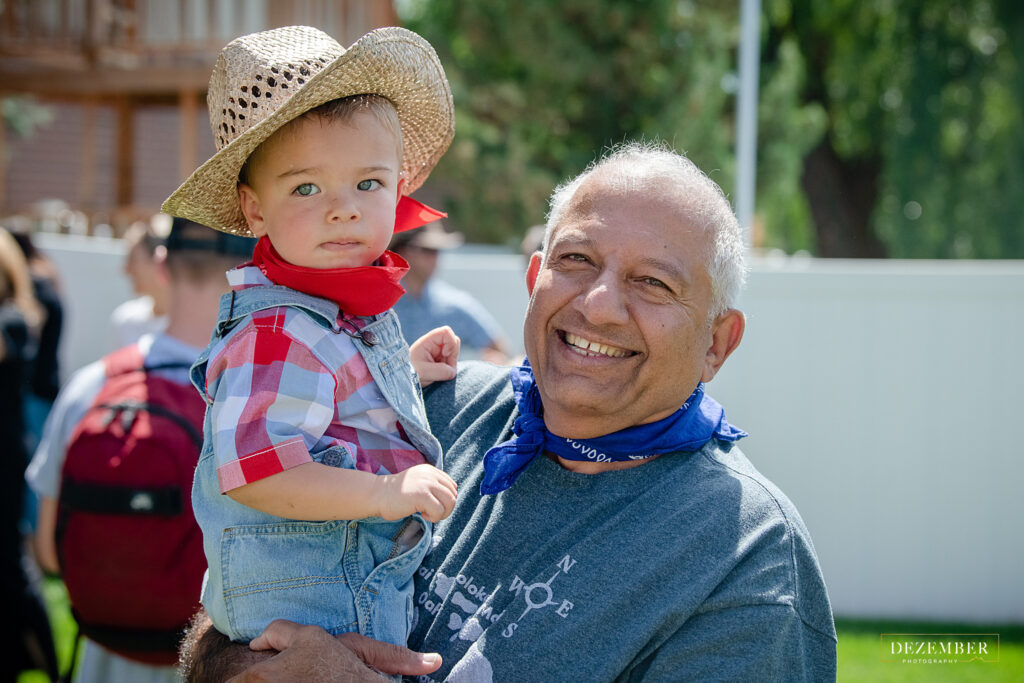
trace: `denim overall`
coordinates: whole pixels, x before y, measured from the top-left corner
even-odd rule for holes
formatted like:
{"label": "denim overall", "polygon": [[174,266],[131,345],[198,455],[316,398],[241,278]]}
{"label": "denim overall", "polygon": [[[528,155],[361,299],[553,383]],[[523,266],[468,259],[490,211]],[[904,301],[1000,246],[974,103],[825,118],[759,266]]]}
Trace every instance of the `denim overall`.
{"label": "denim overall", "polygon": [[[235,641],[245,642],[257,636],[276,617],[319,626],[333,634],[356,631],[373,638],[405,646],[414,619],[413,577],[431,544],[431,525],[418,514],[394,522],[377,517],[348,521],[297,521],[266,514],[238,503],[219,491],[209,409],[204,426],[204,444],[194,479],[192,501],[195,515],[203,533],[208,566],[201,599],[216,628]],[[408,351],[395,314],[389,310],[358,332],[338,323],[338,305],[285,287],[260,285],[226,294],[221,298],[218,322],[209,345],[192,367],[191,380],[206,399],[206,367],[212,349],[245,317],[259,310],[284,306],[294,307],[336,334],[350,334],[386,401],[393,407],[410,442],[434,465],[441,467],[441,447],[429,430],[419,385],[410,365]],[[316,462],[337,463],[339,445],[310,455]],[[328,367],[339,367],[341,358],[323,358],[335,348],[326,351],[316,350]]]}

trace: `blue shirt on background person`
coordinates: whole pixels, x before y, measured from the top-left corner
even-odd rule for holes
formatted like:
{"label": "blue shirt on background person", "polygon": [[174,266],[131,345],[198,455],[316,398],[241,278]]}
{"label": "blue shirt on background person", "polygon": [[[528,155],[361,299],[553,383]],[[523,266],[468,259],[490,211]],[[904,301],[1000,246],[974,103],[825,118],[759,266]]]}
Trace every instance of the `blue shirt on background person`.
{"label": "blue shirt on background person", "polygon": [[501,364],[508,361],[509,351],[500,325],[481,303],[468,293],[434,277],[440,250],[458,247],[464,242],[463,234],[446,231],[439,221],[413,231],[396,233],[389,248],[408,261],[410,269],[401,282],[407,293],[393,306],[400,321],[404,338],[414,341],[431,329],[448,324],[461,339],[463,358],[477,358]]}

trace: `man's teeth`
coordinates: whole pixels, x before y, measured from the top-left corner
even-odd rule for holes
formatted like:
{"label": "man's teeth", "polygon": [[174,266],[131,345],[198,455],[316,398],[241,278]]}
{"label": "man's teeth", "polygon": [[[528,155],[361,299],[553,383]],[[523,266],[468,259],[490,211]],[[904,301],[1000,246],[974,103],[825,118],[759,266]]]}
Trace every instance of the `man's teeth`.
{"label": "man's teeth", "polygon": [[565,337],[566,341],[573,350],[584,355],[588,355],[587,353],[604,355],[611,357],[623,357],[627,355],[627,350],[590,341],[570,333],[566,332]]}

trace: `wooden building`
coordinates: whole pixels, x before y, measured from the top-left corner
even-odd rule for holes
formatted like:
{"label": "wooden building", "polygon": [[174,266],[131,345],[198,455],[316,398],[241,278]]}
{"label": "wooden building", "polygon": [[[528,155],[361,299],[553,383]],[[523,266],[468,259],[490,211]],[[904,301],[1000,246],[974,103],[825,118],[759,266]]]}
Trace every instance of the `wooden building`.
{"label": "wooden building", "polygon": [[0,4],[0,106],[14,105],[12,98],[28,95],[45,108],[48,120],[23,139],[6,126],[0,126],[0,216],[31,211],[44,200],[57,199],[88,217],[91,223],[109,223],[118,234],[132,220],[150,215],[187,175],[214,152],[204,98],[210,71],[221,47],[236,36],[280,26],[302,24],[316,26],[347,46],[368,30],[398,22],[391,0],[3,0]]}

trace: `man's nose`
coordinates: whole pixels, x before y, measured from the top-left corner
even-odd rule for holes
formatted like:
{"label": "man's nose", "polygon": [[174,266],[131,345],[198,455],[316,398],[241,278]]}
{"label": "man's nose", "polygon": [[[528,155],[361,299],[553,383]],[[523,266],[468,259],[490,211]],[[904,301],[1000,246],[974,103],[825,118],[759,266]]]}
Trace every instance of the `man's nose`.
{"label": "man's nose", "polygon": [[580,300],[581,312],[589,322],[595,325],[606,324],[626,324],[629,319],[629,314],[626,304],[624,286],[620,279],[613,273],[607,271],[602,273],[592,281],[581,295]]}

